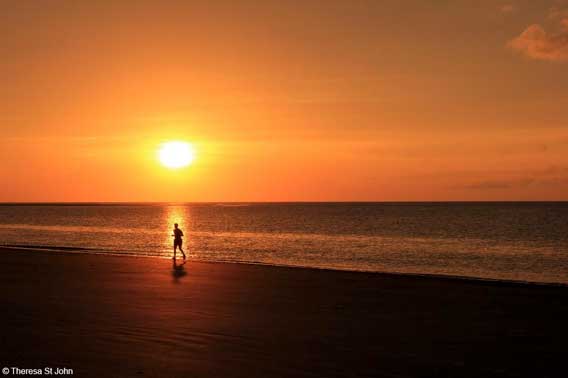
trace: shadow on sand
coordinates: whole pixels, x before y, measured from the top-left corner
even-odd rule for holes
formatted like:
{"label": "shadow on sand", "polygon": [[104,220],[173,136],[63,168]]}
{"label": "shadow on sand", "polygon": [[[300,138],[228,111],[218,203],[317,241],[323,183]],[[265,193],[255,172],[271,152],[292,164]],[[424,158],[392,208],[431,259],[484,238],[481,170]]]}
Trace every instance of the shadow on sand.
{"label": "shadow on sand", "polygon": [[187,273],[185,270],[184,266],[186,263],[186,259],[185,261],[184,259],[182,263],[177,263],[177,260],[173,259],[173,265],[172,274],[174,282],[175,283],[179,283],[180,278],[181,278],[187,275]]}

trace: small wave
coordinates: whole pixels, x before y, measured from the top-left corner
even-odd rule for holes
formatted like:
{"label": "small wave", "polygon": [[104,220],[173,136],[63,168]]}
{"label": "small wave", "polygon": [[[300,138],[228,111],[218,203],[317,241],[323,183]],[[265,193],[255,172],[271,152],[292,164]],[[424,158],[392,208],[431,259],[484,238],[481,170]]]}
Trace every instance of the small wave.
{"label": "small wave", "polygon": [[75,253],[94,254],[105,255],[128,256],[160,257],[165,255],[161,252],[153,253],[140,250],[119,250],[83,247],[67,246],[37,245],[9,244],[0,244],[1,247],[11,249],[26,250],[41,251],[58,252]]}
{"label": "small wave", "polygon": [[73,232],[96,233],[127,234],[125,233],[158,235],[165,234],[163,230],[139,228],[114,227],[102,226],[78,226],[56,225],[47,225],[27,224],[19,223],[17,224],[0,224],[0,229],[27,230],[58,232]]}
{"label": "small wave", "polygon": [[14,244],[3,244],[2,246],[7,248],[30,249],[41,249],[50,250],[73,251],[75,250],[80,251],[90,251],[90,250],[94,251],[96,250],[92,248],[78,247],[59,246],[39,245],[34,245]]}

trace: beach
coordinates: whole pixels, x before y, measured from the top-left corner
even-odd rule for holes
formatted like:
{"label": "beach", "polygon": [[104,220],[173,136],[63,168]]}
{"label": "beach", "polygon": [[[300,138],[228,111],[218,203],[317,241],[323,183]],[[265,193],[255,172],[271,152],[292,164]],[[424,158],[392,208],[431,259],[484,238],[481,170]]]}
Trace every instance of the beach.
{"label": "beach", "polygon": [[558,377],[564,374],[564,347],[568,334],[567,286],[396,275],[225,263],[188,262],[181,268],[168,259],[0,249],[0,270],[2,309],[0,321],[2,325],[0,365],[28,369],[61,368],[72,369],[74,376],[101,377],[482,377]]}

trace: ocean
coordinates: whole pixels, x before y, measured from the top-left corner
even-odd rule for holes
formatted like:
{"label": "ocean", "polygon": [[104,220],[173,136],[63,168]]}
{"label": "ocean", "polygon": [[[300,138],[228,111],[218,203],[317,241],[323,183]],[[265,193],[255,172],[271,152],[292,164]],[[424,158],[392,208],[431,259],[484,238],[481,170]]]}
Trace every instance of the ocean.
{"label": "ocean", "polygon": [[143,256],[172,257],[172,225],[177,222],[185,234],[184,247],[190,260],[233,262],[344,270],[454,276],[485,279],[568,284],[568,203],[560,202],[492,203],[232,203],[144,204],[0,204],[0,245],[76,252]]}

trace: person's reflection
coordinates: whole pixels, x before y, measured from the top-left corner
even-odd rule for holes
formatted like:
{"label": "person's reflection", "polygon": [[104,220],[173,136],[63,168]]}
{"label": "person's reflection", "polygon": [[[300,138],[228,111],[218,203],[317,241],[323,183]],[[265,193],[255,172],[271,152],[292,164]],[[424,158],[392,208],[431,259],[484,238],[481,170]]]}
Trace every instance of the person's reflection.
{"label": "person's reflection", "polygon": [[174,281],[174,283],[179,283],[179,279],[186,275],[187,273],[184,268],[186,262],[185,259],[182,263],[178,264],[174,258],[173,263],[173,267],[172,274]]}

